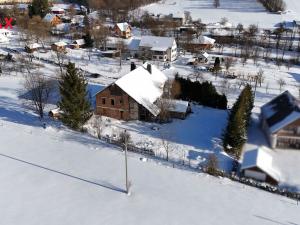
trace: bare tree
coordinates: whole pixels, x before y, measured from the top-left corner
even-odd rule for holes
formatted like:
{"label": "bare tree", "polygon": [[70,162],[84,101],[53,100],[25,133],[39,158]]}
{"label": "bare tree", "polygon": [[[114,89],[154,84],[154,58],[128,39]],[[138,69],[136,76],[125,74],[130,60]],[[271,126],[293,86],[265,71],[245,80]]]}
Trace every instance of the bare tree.
{"label": "bare tree", "polygon": [[257,82],[259,83],[260,87],[261,87],[264,80],[264,71],[261,67],[257,73]]}
{"label": "bare tree", "polygon": [[25,77],[24,88],[28,94],[29,99],[33,105],[35,110],[38,114],[41,119],[43,119],[44,115],[44,109],[48,102],[50,95],[54,88],[53,83],[54,82],[48,79],[44,76],[39,73],[29,73],[25,75]]}
{"label": "bare tree", "polygon": [[218,175],[218,168],[219,164],[218,159],[215,154],[210,154],[210,155],[207,160],[206,167],[205,165],[206,172],[210,174],[215,176]]}
{"label": "bare tree", "polygon": [[162,147],[166,154],[166,160],[169,161],[170,154],[173,150],[173,146],[171,142],[170,143],[171,133],[168,131],[162,131],[161,133],[160,131],[160,135],[161,143]]}
{"label": "bare tree", "polygon": [[214,7],[216,8],[220,7],[220,1],[218,0],[214,0],[213,3]]}
{"label": "bare tree", "polygon": [[184,11],[185,22],[188,24],[192,22],[192,20],[191,13],[188,11]]}
{"label": "bare tree", "polygon": [[95,130],[96,130],[96,134],[99,139],[101,138],[102,131],[103,127],[103,122],[101,116],[94,115],[96,116],[93,119],[93,123],[92,125]]}
{"label": "bare tree", "polygon": [[284,81],[281,77],[278,81],[277,79],[277,82],[280,88],[280,92],[282,92],[282,88],[286,85],[285,79]]}
{"label": "bare tree", "polygon": [[64,51],[55,51],[55,52],[53,56],[54,59],[59,67],[60,71],[60,75],[62,75],[64,70],[66,59],[66,52]]}
{"label": "bare tree", "polygon": [[129,133],[125,130],[119,134],[119,142],[123,145],[125,154],[125,177],[126,193],[129,194],[130,194],[130,189],[131,183],[128,179],[128,167],[127,160],[128,162],[127,155],[128,146],[131,140],[131,137]]}
{"label": "bare tree", "polygon": [[235,63],[235,59],[231,57],[226,57],[224,61],[224,64],[227,72]]}

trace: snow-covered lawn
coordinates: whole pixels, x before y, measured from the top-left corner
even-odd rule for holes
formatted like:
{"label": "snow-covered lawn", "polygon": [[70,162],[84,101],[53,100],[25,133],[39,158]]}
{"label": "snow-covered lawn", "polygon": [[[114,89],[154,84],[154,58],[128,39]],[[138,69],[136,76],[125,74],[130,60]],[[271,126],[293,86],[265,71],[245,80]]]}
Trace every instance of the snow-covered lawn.
{"label": "snow-covered lawn", "polygon": [[57,225],[64,224],[83,225],[104,224],[117,225],[130,224],[151,225],[170,224],[174,225],[191,224],[216,225],[220,224],[245,225],[259,224],[264,225],[275,224],[298,224],[300,220],[299,211],[299,206],[292,200],[224,179],[215,178],[204,174],[198,174],[166,167],[150,160],[146,162],[140,161],[138,155],[129,154],[129,176],[132,183],[132,192],[130,197],[123,193],[124,185],[124,157],[123,153],[89,136],[71,131],[63,127],[59,123],[49,122],[47,128],[43,129],[39,120],[26,109],[19,98],[21,78],[13,77],[0,77],[0,198],[0,210],[1,224],[12,225],[18,224],[31,225]]}
{"label": "snow-covered lawn", "polygon": [[[163,124],[156,124],[137,121],[132,121],[126,122],[104,117],[102,119],[102,131],[101,135],[112,137],[116,136],[125,129],[130,133],[134,145],[154,150],[155,154],[160,157],[165,158],[166,156],[166,150],[163,146],[162,139],[169,143],[169,155],[171,159],[176,161],[181,160],[185,160],[186,163],[190,162],[194,166],[204,166],[210,154],[216,154],[219,160],[219,164],[220,168],[228,172],[231,168],[232,159],[225,153],[221,151],[218,145],[222,136],[222,132],[226,125],[227,121],[227,111],[193,105],[193,113],[188,116],[185,120],[174,119],[171,123]],[[92,135],[96,135],[96,131],[93,127],[93,123],[94,119],[92,118],[88,124],[87,127]]]}
{"label": "snow-covered lawn", "polygon": [[170,13],[177,14],[182,14],[186,11],[190,11],[193,19],[200,19],[206,23],[213,23],[220,22],[221,18],[225,17],[229,19],[229,22],[235,26],[239,23],[241,23],[245,26],[252,24],[257,25],[262,28],[271,28],[283,21],[292,21],[300,17],[300,11],[299,2],[296,0],[285,0],[287,3],[287,11],[281,15],[267,12],[260,3],[255,0],[220,0],[220,7],[216,9],[213,6],[213,0],[164,0],[157,3],[151,4],[141,8],[151,13],[169,15]]}

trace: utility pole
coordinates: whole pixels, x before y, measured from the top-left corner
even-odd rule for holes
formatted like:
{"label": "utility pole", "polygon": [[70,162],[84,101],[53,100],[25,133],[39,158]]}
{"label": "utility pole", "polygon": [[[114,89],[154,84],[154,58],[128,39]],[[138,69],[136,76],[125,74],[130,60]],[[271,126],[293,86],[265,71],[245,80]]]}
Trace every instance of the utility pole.
{"label": "utility pole", "polygon": [[127,158],[127,154],[128,140],[129,142],[126,131],[125,129],[124,134],[124,139],[125,155],[125,179],[126,189],[126,193],[129,194],[129,189],[128,174],[128,169]]}

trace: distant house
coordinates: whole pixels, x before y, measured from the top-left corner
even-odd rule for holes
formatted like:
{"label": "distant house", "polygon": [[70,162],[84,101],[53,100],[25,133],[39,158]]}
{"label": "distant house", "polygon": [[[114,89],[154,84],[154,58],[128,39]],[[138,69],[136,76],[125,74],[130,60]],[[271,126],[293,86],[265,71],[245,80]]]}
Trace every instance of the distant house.
{"label": "distant house", "polygon": [[198,61],[204,63],[208,62],[209,58],[209,54],[206,52],[200,52],[197,56]]}
{"label": "distant house", "polygon": [[54,51],[61,52],[67,51],[66,50],[67,43],[66,43],[62,41],[54,43],[51,45],[51,49]]}
{"label": "distant house", "polygon": [[260,147],[260,148],[245,152],[242,163],[241,168],[241,173],[246,177],[254,179],[260,181],[269,183],[273,185],[278,185],[278,184],[280,180],[280,176],[279,172],[274,169],[274,167],[272,163],[273,159],[271,154],[271,150],[270,150],[265,147]]}
{"label": "distant house", "polygon": [[163,61],[168,61],[170,62],[176,60],[177,56],[177,45],[175,39],[172,37],[149,36],[148,36],[142,36],[139,45],[138,53],[139,57],[145,58],[147,59]]}
{"label": "distant house", "polygon": [[53,35],[60,35],[65,34],[69,32],[71,28],[71,24],[69,23],[61,23],[53,27],[51,31]]}
{"label": "distant house", "polygon": [[73,48],[79,49],[77,48],[81,48],[85,46],[85,40],[83,39],[78,39],[74,41],[73,42],[72,44]]}
{"label": "distant house", "polygon": [[196,38],[191,41],[192,42],[186,43],[183,40],[183,44],[184,44],[186,49],[192,52],[195,52],[203,50],[209,50],[213,48],[215,44],[216,40],[212,38],[210,38],[206,36],[201,36],[198,38]]}
{"label": "distant house", "polygon": [[132,29],[130,25],[126,22],[122,23],[117,23],[114,27],[113,29],[116,36],[121,37],[126,39],[131,37],[132,36],[131,31]]}
{"label": "distant house", "polygon": [[186,22],[185,17],[183,12],[175,12],[177,13],[172,13],[166,16],[166,19],[169,19],[176,23],[180,26],[184,25]]}
{"label": "distant house", "polygon": [[36,51],[42,47],[41,45],[37,43],[32,43],[34,44],[25,45],[25,51],[28,53],[32,53]]}
{"label": "distant house", "polygon": [[100,92],[96,94],[96,114],[123,120],[143,120],[152,121],[159,115],[160,111],[159,107],[154,103],[162,96],[165,83],[167,81],[167,77],[158,69],[153,65],[145,63],[144,65],[137,68],[110,85]]}
{"label": "distant house", "polygon": [[62,22],[59,16],[58,16],[54,14],[49,13],[42,19],[45,21],[49,23],[53,26],[55,26],[61,23],[62,23]]}
{"label": "distant house", "polygon": [[53,6],[53,8],[52,6],[50,10],[52,14],[59,15],[64,15],[65,14],[65,10],[59,7],[55,6]]}
{"label": "distant house", "polygon": [[289,91],[286,91],[281,94],[266,104],[261,107],[261,113],[260,117],[262,129],[263,129],[265,133],[272,148],[287,148],[300,149],[300,101],[293,96]]}

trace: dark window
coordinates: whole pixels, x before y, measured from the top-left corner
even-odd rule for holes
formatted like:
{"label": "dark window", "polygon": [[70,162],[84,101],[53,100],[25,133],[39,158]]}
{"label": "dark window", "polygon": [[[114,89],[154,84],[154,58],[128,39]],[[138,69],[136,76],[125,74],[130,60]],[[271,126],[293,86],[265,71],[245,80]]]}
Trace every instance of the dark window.
{"label": "dark window", "polygon": [[121,97],[120,102],[120,104],[123,104],[123,99]]}
{"label": "dark window", "polygon": [[105,105],[106,103],[106,99],[104,98],[102,98],[102,104]]}
{"label": "dark window", "polygon": [[111,99],[111,105],[115,105],[114,99]]}

